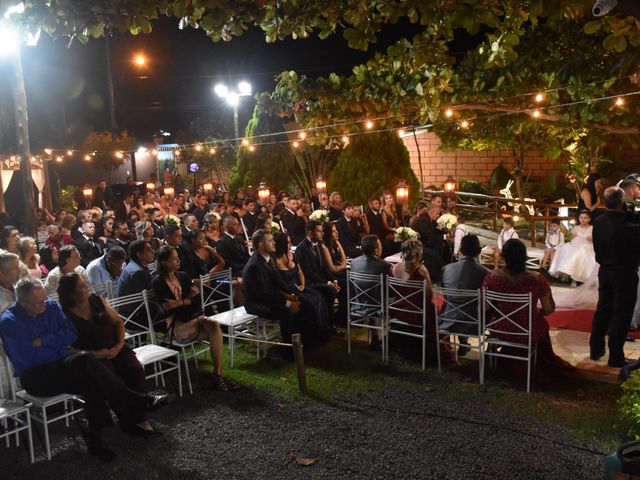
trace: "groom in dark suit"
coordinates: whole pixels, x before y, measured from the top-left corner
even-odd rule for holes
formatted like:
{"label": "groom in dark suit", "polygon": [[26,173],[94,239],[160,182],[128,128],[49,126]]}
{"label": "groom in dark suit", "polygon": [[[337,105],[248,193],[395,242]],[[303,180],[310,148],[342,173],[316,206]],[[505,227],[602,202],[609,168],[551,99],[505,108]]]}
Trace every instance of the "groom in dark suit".
{"label": "groom in dark suit", "polygon": [[292,315],[300,312],[300,302],[296,296],[286,293],[287,289],[277,271],[273,260],[275,253],[275,243],[270,232],[261,229],[256,231],[252,237],[253,253],[242,272],[243,281],[244,305],[247,312],[261,317],[280,321],[281,336],[284,342],[290,342],[294,328]]}

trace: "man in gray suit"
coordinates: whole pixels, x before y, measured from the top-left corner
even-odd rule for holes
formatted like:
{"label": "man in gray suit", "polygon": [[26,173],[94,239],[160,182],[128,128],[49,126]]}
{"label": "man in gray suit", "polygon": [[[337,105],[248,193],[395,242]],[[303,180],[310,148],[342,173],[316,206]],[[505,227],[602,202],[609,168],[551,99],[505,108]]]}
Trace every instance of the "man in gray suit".
{"label": "man in gray suit", "polygon": [[[461,241],[460,252],[462,256],[457,262],[446,265],[443,269],[443,276],[442,283],[443,287],[467,290],[474,290],[481,288],[485,277],[490,272],[487,268],[479,264],[476,259],[481,250],[479,240],[476,235],[465,235]],[[450,318],[462,321],[468,321],[476,317],[478,312],[476,303],[471,303],[460,310],[449,314]],[[440,327],[455,333],[477,334],[477,326],[469,324],[454,324],[454,322],[445,320]],[[460,345],[457,355],[464,356],[469,352],[468,339],[464,337],[459,337]],[[454,306],[464,304],[468,299],[451,299],[450,303],[445,303],[443,315],[447,315],[447,310],[452,310]]]}

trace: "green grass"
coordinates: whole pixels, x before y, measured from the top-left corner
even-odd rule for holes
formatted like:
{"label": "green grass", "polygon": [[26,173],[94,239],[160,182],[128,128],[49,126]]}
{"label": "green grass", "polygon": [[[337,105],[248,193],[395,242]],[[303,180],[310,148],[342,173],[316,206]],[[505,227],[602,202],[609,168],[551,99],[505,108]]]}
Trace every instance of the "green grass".
{"label": "green grass", "polygon": [[[616,402],[621,392],[620,386],[577,379],[558,379],[545,384],[532,383],[532,393],[526,394],[524,381],[505,379],[492,372],[483,387],[478,384],[478,363],[464,358],[459,365],[445,366],[441,375],[434,366],[423,372],[418,364],[392,355],[388,365],[382,364],[379,352],[368,349],[361,334],[352,345],[352,355],[348,354],[345,338],[334,338],[326,345],[311,351],[304,351],[308,391],[302,394],[298,388],[295,365],[274,355],[256,361],[255,345],[242,342],[236,349],[234,369],[229,367],[229,354],[225,344],[225,374],[239,383],[252,386],[295,401],[331,403],[339,395],[388,389],[412,390],[440,396],[453,401],[489,404],[492,408],[516,415],[545,421],[565,427],[579,440],[590,441],[607,451],[611,450],[623,440],[619,411]],[[210,369],[210,362],[205,362],[205,368]]]}

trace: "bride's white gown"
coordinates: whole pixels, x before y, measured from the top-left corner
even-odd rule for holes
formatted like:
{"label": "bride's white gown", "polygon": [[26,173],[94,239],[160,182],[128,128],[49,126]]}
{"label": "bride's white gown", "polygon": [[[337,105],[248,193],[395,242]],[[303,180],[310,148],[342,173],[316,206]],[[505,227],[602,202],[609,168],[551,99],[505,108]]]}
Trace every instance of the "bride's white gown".
{"label": "bride's white gown", "polygon": [[576,236],[568,243],[559,248],[554,257],[549,269],[549,274],[556,277],[562,274],[569,275],[575,282],[585,282],[590,278],[596,265],[595,254],[592,241],[587,238],[592,237],[593,227],[589,226],[585,228],[578,226],[574,231]]}
{"label": "bride's white gown", "polygon": [[599,264],[595,263],[591,274],[587,280],[582,284],[575,288],[551,286],[552,294],[557,310],[595,310],[598,302],[598,278]]}

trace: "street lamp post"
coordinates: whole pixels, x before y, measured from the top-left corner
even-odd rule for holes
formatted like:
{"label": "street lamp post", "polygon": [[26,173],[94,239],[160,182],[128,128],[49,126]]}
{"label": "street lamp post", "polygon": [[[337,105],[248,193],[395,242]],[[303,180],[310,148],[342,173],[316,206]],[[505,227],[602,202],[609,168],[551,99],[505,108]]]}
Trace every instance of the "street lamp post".
{"label": "street lamp post", "polygon": [[234,122],[234,134],[237,142],[240,137],[239,128],[238,109],[240,97],[245,96],[250,96],[252,93],[252,89],[251,84],[245,81],[241,81],[237,87],[237,91],[231,90],[224,84],[217,84],[214,89],[217,96],[226,100],[229,105],[233,108]]}

